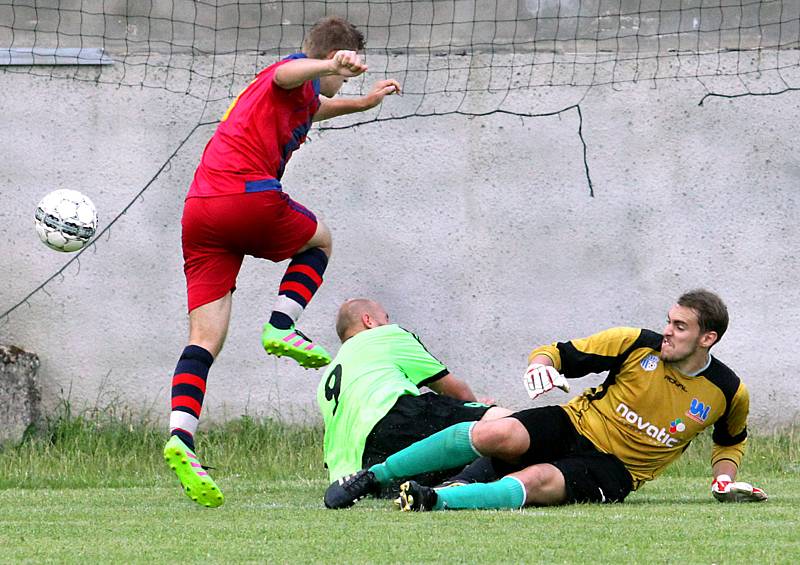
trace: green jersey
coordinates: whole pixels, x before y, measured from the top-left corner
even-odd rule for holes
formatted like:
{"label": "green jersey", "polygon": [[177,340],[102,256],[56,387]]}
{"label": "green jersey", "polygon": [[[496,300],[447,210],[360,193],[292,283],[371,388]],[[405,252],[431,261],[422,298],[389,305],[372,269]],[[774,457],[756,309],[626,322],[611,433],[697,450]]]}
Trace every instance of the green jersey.
{"label": "green jersey", "polygon": [[323,416],[325,428],[324,443],[324,459],[332,481],[360,469],[366,440],[373,428],[390,410],[401,395],[420,395],[419,387],[439,379],[448,374],[447,368],[428,352],[417,336],[393,324],[362,331],[346,341],[326,370],[318,386],[317,399]]}

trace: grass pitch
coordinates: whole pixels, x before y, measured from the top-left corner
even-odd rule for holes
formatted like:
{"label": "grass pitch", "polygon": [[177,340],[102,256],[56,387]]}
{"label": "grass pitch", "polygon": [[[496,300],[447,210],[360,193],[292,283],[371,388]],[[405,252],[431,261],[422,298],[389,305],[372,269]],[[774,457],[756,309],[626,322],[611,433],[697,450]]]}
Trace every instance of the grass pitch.
{"label": "grass pitch", "polygon": [[47,431],[0,451],[0,562],[148,562],[391,563],[524,563],[800,563],[800,448],[794,431],[752,440],[741,478],[764,488],[772,498],[766,504],[721,505],[710,496],[708,470],[709,440],[702,437],[668,473],[617,505],[585,505],[505,511],[399,513],[388,500],[364,500],[348,511],[326,511],[320,499],[327,484],[321,465],[321,430],[242,419],[204,434],[199,445],[202,457],[217,468],[213,474],[226,496],[225,506],[213,510],[198,506],[183,495],[175,479],[162,460],[163,432],[147,425],[121,421],[69,417],[53,423]]}

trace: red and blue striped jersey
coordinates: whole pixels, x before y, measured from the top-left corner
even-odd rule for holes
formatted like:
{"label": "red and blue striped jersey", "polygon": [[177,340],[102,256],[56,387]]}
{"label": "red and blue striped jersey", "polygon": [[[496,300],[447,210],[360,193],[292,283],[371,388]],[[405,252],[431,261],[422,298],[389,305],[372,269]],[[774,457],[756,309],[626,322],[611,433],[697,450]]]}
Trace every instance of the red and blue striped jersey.
{"label": "red and blue striped jersey", "polygon": [[282,89],[273,82],[274,73],[282,65],[292,60],[307,57],[302,53],[296,53],[264,69],[235,99],[224,114],[216,131],[206,146],[186,198],[207,197],[238,193],[281,189],[280,181],[286,165],[292,154],[305,140],[314,115],[319,108],[319,79],[308,81],[291,90]]}

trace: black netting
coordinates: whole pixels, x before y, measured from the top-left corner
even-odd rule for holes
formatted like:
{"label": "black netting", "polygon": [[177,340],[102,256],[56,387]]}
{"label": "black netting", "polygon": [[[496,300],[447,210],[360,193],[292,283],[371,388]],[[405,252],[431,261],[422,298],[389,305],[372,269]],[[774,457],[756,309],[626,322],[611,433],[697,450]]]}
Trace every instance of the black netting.
{"label": "black netting", "polygon": [[[586,87],[681,78],[697,78],[710,89],[733,93],[769,93],[796,86],[800,54],[800,3],[796,0],[507,0],[500,2],[469,0],[260,1],[122,0],[0,0],[0,70],[93,81],[105,84],[158,88],[212,102],[233,97],[258,71],[280,57],[298,50],[307,28],[323,15],[334,14],[346,17],[366,33],[370,76],[398,78],[413,103],[403,104],[402,115],[422,115],[452,112],[480,113],[514,106],[514,94],[542,87]],[[363,79],[348,86],[350,92],[366,89]]]}

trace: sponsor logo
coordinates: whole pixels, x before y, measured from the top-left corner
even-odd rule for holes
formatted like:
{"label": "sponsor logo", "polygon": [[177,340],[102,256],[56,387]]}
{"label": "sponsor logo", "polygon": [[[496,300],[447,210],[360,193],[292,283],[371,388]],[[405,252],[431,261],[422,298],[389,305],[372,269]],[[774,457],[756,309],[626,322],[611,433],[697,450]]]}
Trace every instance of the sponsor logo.
{"label": "sponsor logo", "polygon": [[665,380],[674,386],[681,390],[685,392],[688,392],[685,386],[676,379],[670,375],[665,374],[664,376],[664,380]]}
{"label": "sponsor logo", "polygon": [[711,406],[707,405],[695,398],[693,398],[689,410],[686,412],[686,416],[700,423],[705,423],[709,413]]}
{"label": "sponsor logo", "polygon": [[[627,422],[658,442],[668,447],[673,447],[678,443],[678,439],[672,437],[664,428],[660,428],[648,421],[646,421],[637,413],[631,409],[624,403],[620,403],[615,411]],[[679,420],[675,422],[677,431],[677,425],[683,425],[682,423],[678,424]]]}
{"label": "sponsor logo", "polygon": [[687,428],[680,418],[678,418],[670,423],[669,432],[671,433],[682,432]]}
{"label": "sponsor logo", "polygon": [[651,354],[646,357],[640,362],[641,367],[646,371],[653,371],[657,368],[660,359],[655,355]]}

